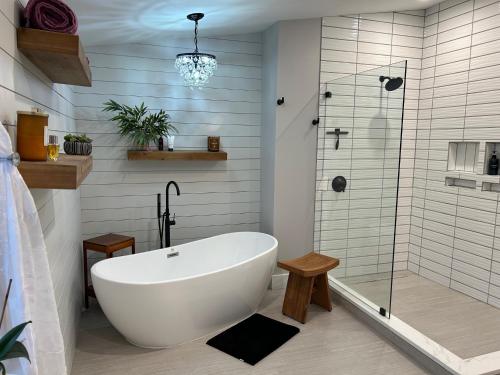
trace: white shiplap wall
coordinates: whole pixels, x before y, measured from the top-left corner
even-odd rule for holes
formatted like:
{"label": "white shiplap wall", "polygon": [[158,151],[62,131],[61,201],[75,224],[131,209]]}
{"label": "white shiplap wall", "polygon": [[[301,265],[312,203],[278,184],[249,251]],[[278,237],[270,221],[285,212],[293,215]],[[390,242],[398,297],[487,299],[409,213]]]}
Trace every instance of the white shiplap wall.
{"label": "white shiplap wall", "polygon": [[[14,0],[0,0],[0,121],[6,124],[15,145],[16,124],[16,110],[30,110],[34,105],[49,113],[49,134],[58,135],[61,140],[64,134],[75,130],[71,89],[66,86],[53,84],[16,49],[16,28],[19,24],[18,16],[21,4]],[[31,190],[38,209],[46,243],[61,325],[66,347],[66,358],[70,369],[76,340],[76,331],[79,319],[82,299],[80,236],[80,191],[46,190]]]}
{"label": "white shiplap wall", "polygon": [[[333,271],[336,276],[361,276],[389,271],[392,263],[392,251],[399,143],[402,88],[391,93],[387,101],[387,92],[383,91],[384,122],[375,127],[372,121],[380,116],[380,86],[378,75],[404,76],[401,60],[408,60],[401,167],[395,261],[395,269],[407,269],[414,156],[424,22],[424,10],[396,13],[364,14],[341,17],[327,17],[323,19],[321,63],[321,94],[328,90],[333,92],[333,98],[327,99],[321,95],[320,114],[323,118],[320,124],[318,140],[318,179],[316,201],[315,248],[341,259],[341,266]],[[347,193],[334,193],[329,185],[336,175],[344,175],[348,181]],[[349,131],[349,135],[341,136],[339,151],[334,149],[335,137],[324,133],[337,127]],[[392,64],[391,68],[376,68]],[[377,71],[360,74],[370,69]]]}
{"label": "white shiplap wall", "polygon": [[444,181],[447,171],[448,142],[452,141],[479,142],[480,146],[479,159],[476,164],[479,173],[483,173],[485,154],[485,142],[498,142],[500,138],[500,74],[498,69],[500,62],[500,2],[489,0],[461,1],[454,0],[441,3],[426,11],[417,138],[410,241],[409,269],[433,280],[500,308],[500,250],[498,193],[481,191],[481,176],[470,174],[465,178],[477,181],[476,190],[445,185]]}
{"label": "white shiplap wall", "polygon": [[[82,222],[82,236],[86,238],[110,232],[132,235],[136,238],[138,251],[152,250],[159,246],[156,215],[156,193],[165,193],[165,185],[171,179],[179,183],[181,197],[171,196],[171,212],[176,214],[177,225],[172,228],[172,243],[177,244],[232,231],[259,230],[260,194],[261,63],[261,34],[218,38],[201,38],[199,49],[217,55],[219,67],[215,75],[202,90],[186,88],[173,66],[176,53],[192,51],[192,39],[163,41],[158,43],[87,47],[93,75],[93,86],[89,88],[75,88],[75,113],[78,131],[87,134],[94,139],[94,169],[81,188]],[[102,103],[111,98],[121,103],[133,105],[143,102],[153,110],[165,109],[171,116],[172,122],[179,130],[176,140],[176,149],[206,149],[207,135],[221,135],[221,148],[228,152],[229,161],[213,162],[187,161],[127,161],[127,149],[133,147],[117,134],[117,125],[109,121],[110,114],[101,112]]]}

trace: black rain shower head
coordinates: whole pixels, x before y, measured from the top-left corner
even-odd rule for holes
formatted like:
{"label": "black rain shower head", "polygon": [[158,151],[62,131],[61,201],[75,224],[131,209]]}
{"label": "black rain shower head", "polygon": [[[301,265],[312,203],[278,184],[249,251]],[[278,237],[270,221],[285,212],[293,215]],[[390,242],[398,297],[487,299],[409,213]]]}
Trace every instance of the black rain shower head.
{"label": "black rain shower head", "polygon": [[401,77],[393,78],[386,76],[381,76],[380,75],[379,80],[382,84],[386,79],[388,80],[384,88],[388,91],[393,91],[399,88],[400,88],[404,81]]}

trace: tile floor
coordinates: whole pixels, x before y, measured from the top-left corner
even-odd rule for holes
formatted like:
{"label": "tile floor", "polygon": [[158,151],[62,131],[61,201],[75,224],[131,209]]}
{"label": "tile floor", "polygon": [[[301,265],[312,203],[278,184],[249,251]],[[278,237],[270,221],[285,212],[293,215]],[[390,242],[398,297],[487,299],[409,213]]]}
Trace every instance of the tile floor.
{"label": "tile floor", "polygon": [[260,310],[265,315],[300,327],[301,332],[287,343],[253,367],[239,361],[206,345],[207,337],[172,349],[156,350],[141,349],[130,345],[112,328],[96,305],[84,313],[73,366],[72,375],[122,375],[126,374],[143,375],[197,375],[245,374],[261,375],[296,374],[319,375],[327,374],[344,375],[401,375],[422,375],[428,373],[390,343],[356,318],[341,306],[337,306],[329,313],[311,305],[307,325],[302,325],[282,315],[281,306],[284,290],[274,290],[267,293]]}

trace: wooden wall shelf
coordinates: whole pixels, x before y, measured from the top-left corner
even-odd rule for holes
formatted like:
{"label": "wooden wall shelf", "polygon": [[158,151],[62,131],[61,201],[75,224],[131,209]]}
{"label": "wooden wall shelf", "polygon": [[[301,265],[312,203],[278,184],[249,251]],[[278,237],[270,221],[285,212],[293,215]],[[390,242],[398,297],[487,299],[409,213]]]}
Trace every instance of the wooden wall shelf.
{"label": "wooden wall shelf", "polygon": [[90,172],[92,168],[93,161],[91,156],[81,156],[60,154],[58,161],[44,161],[38,162],[22,161],[18,167],[18,169],[29,188],[50,189],[77,189]]}
{"label": "wooden wall shelf", "polygon": [[55,83],[68,84],[82,86],[91,86],[91,73],[88,61],[78,35],[74,35],[27,28],[17,28],[17,45],[20,51],[27,57],[43,72]]}
{"label": "wooden wall shelf", "polygon": [[128,160],[203,160],[208,161],[227,160],[227,153],[223,151],[215,152],[192,150],[164,151],[154,150],[152,151],[128,151]]}

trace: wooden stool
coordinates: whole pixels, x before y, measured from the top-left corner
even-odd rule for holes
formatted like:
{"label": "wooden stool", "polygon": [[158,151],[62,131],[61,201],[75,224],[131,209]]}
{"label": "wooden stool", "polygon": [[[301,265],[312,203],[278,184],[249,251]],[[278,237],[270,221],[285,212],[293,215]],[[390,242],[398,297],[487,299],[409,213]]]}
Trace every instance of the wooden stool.
{"label": "wooden stool", "polygon": [[305,323],[309,304],[314,303],[330,311],[332,310],[328,283],[327,272],[339,265],[339,260],[334,258],[319,254],[320,253],[311,252],[302,257],[286,261],[278,261],[278,267],[289,271],[289,274],[282,312],[286,315],[302,323]]}
{"label": "wooden stool", "polygon": [[92,285],[88,285],[88,274],[87,251],[92,250],[98,252],[105,253],[107,258],[112,258],[114,252],[130,247],[132,254],[135,254],[135,238],[127,236],[109,233],[109,234],[101,236],[83,241],[83,257],[84,277],[85,299],[85,307],[89,308],[89,296],[96,298],[95,297],[95,293]]}

